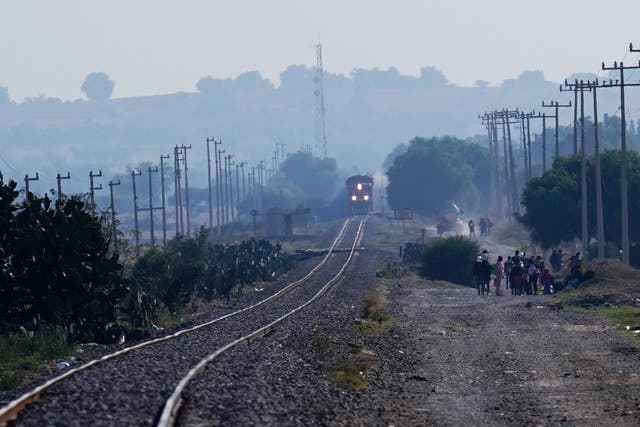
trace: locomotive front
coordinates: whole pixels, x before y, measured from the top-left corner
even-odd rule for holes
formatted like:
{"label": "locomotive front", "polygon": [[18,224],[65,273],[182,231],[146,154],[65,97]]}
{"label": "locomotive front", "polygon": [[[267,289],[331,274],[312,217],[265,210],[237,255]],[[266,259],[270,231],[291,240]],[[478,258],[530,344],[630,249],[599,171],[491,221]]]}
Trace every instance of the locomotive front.
{"label": "locomotive front", "polygon": [[351,212],[352,213],[367,213],[372,210],[373,194],[373,179],[371,176],[363,175],[355,175],[347,179],[346,184],[347,188],[348,202]]}

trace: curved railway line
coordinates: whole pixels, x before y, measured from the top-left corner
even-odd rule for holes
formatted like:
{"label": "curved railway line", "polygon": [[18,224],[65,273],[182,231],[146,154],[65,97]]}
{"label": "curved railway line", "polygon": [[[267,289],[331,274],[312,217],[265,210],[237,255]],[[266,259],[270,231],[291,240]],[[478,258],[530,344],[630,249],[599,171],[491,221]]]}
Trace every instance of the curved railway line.
{"label": "curved railway line", "polygon": [[203,359],[193,368],[189,372],[180,382],[174,390],[164,406],[158,425],[158,427],[169,427],[174,426],[182,400],[182,394],[192,379],[203,371],[208,365],[225,352],[239,345],[264,335],[270,331],[277,325],[306,307],[325,294],[342,276],[351,262],[357,245],[361,236],[364,220],[359,221],[358,228],[349,253],[344,263],[336,275],[329,280],[324,285],[315,295],[305,302],[287,313],[279,317],[268,324],[220,348]]}
{"label": "curved railway line", "polygon": [[[144,424],[172,425],[181,401],[180,395],[190,381],[220,354],[242,343],[246,343],[266,334],[278,323],[298,312],[328,291],[342,276],[352,259],[361,235],[365,219],[358,220],[350,251],[341,264],[332,258],[342,258],[341,254],[335,254],[334,249],[346,236],[347,232],[356,221],[346,219],[325,257],[302,278],[292,282],[270,296],[249,306],[166,336],[141,343],[98,358],[53,378],[11,402],[0,410],[0,426],[13,420],[20,425],[34,425],[51,424],[64,418],[71,424],[89,423],[100,425],[131,423]],[[303,303],[282,302],[289,295],[302,293]],[[195,366],[185,376],[177,372],[178,368],[166,369],[173,364],[179,364],[183,372],[191,366]],[[333,267],[339,270],[336,275],[327,271]],[[132,402],[132,396],[138,396],[139,402]],[[269,317],[274,312],[276,319],[269,321]],[[228,342],[222,345],[211,342],[224,342]],[[231,325],[233,318],[239,320]],[[309,283],[309,288],[300,286]],[[38,405],[29,405],[39,400]]]}

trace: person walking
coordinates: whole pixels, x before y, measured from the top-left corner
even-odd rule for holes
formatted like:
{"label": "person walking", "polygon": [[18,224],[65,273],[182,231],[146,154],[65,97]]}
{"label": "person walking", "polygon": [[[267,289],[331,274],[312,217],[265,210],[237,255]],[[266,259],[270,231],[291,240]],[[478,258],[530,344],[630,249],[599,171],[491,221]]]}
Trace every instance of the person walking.
{"label": "person walking", "polygon": [[488,253],[484,251],[482,258],[481,269],[482,291],[483,297],[486,291],[486,295],[490,295],[490,291],[489,287],[491,278],[491,273],[492,267],[488,259]]}
{"label": "person walking", "polygon": [[475,232],[475,225],[473,220],[471,218],[468,222],[469,234],[470,238],[474,238],[476,237]]}
{"label": "person walking", "polygon": [[473,265],[473,270],[472,270],[477,290],[479,296],[483,294],[482,277],[482,269],[483,271],[482,262],[483,261],[482,256],[478,255]]}
{"label": "person walking", "polygon": [[496,266],[496,270],[494,282],[496,296],[500,296],[502,295],[501,290],[501,281],[505,274],[505,271],[503,262],[503,258],[502,256],[498,256]]}

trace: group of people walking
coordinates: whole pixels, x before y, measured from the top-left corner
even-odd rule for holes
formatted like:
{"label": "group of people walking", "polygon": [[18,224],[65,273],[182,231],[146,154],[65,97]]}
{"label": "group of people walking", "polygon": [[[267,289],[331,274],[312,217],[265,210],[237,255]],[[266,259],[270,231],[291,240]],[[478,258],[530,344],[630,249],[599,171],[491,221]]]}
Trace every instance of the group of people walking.
{"label": "group of people walking", "polygon": [[[473,264],[473,274],[479,296],[490,295],[490,285],[493,278],[494,295],[501,296],[503,282],[506,290],[510,290],[512,295],[538,295],[540,290],[542,294],[549,294],[554,292],[554,285],[557,287],[561,284],[554,282],[554,277],[546,266],[542,256],[528,256],[523,252],[516,250],[513,256],[508,256],[506,262],[502,256],[498,256],[496,264],[492,265],[489,261],[489,252],[484,249]],[[571,267],[570,276],[578,277],[581,273],[582,256],[578,253],[570,259]],[[562,252],[554,250],[549,260],[553,270],[557,272],[561,270],[563,265]]]}
{"label": "group of people walking", "polygon": [[[494,225],[487,216],[480,219],[478,225],[480,229],[480,236],[487,236],[491,233],[491,229]],[[469,236],[475,239],[476,235],[475,231],[476,225],[472,218],[467,223],[469,231]]]}

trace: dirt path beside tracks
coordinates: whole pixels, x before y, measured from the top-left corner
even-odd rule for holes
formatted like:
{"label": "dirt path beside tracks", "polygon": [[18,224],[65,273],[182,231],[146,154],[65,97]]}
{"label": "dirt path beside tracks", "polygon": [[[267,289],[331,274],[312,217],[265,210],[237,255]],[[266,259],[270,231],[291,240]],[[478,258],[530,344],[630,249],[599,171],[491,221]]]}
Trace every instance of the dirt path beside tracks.
{"label": "dirt path beside tracks", "polygon": [[381,416],[370,420],[374,425],[638,425],[640,421],[640,353],[637,347],[592,316],[568,311],[550,309],[548,297],[478,297],[474,290],[399,280],[390,292],[391,303],[398,322],[388,338],[398,343],[396,368],[393,374],[380,376],[388,380],[374,386],[373,394],[383,394],[375,400],[387,401]]}

